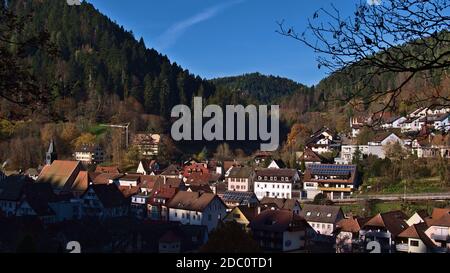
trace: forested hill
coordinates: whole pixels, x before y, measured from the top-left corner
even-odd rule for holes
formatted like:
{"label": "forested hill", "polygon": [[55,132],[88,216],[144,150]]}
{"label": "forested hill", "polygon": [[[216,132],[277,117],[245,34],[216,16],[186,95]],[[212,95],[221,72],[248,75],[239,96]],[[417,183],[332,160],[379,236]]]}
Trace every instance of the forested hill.
{"label": "forested hill", "polygon": [[240,76],[219,78],[211,80],[218,88],[225,88],[233,92],[238,92],[252,97],[258,101],[265,104],[278,101],[282,97],[298,92],[302,93],[307,92],[309,88],[292,80],[280,77],[270,76],[263,75],[259,73],[252,73],[250,74],[245,74]]}
{"label": "forested hill", "polygon": [[60,52],[56,58],[50,58],[40,50],[30,53],[29,59],[33,72],[46,82],[57,82],[50,91],[55,99],[66,98],[74,99],[77,103],[89,101],[92,109],[104,109],[105,98],[116,97],[121,100],[132,97],[136,98],[140,102],[147,113],[167,116],[172,106],[181,103],[190,104],[192,96],[198,94],[208,98],[214,91],[214,86],[207,81],[193,75],[153,49],[147,49],[143,40],[137,41],[133,34],[103,15],[91,4],[83,2],[81,6],[70,6],[63,0],[54,1],[28,0],[9,0],[8,8],[21,16],[32,16],[25,26],[26,33],[36,33],[40,30],[47,29],[53,43],[57,45]]}

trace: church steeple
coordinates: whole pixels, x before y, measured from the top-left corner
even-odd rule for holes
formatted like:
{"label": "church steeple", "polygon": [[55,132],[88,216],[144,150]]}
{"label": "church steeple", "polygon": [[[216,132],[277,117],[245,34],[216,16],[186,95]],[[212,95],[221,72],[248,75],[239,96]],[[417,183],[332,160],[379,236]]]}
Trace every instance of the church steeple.
{"label": "church steeple", "polygon": [[48,150],[46,154],[46,165],[51,165],[53,161],[57,159],[57,156],[55,144],[53,139],[52,139],[49,146]]}

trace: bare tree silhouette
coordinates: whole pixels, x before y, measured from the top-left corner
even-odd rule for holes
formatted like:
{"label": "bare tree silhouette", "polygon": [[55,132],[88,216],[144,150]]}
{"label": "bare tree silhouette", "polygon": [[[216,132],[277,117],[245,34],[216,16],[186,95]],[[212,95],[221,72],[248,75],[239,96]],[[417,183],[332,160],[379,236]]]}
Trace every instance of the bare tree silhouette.
{"label": "bare tree silhouette", "polygon": [[[353,16],[343,17],[338,9],[334,5],[329,9],[319,9],[308,21],[308,26],[304,32],[297,32],[294,27],[287,27],[284,21],[279,22],[277,32],[283,35],[299,41],[311,48],[317,53],[318,68],[326,68],[331,74],[341,76],[352,84],[353,88],[351,92],[334,97],[328,99],[368,105],[379,102],[382,106],[374,116],[388,110],[396,109],[400,100],[400,96],[406,85],[416,77],[424,77],[429,80],[438,72],[441,77],[448,77],[448,72],[450,65],[450,0],[383,0],[376,1],[371,4],[365,1],[358,4]],[[429,106],[450,106],[450,91],[440,88],[436,88],[413,95],[408,103]],[[402,75],[401,79],[394,83],[388,89],[381,89],[377,82],[384,75],[388,73]]]}

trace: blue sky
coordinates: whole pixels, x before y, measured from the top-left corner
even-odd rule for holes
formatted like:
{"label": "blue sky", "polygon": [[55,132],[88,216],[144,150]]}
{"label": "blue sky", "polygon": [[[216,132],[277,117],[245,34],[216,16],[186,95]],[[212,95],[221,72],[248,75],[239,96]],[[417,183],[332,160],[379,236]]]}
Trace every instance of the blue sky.
{"label": "blue sky", "polygon": [[307,18],[312,16],[316,10],[322,7],[329,8],[332,3],[345,14],[352,14],[358,0],[230,0],[226,1],[212,0],[134,0],[130,1],[118,0],[89,0],[95,7],[128,30],[132,30],[138,40],[142,36],[147,46],[157,50],[193,73],[205,78],[210,78],[237,75],[245,73],[258,72],[286,77],[308,85],[316,84],[326,75],[326,71],[318,69],[314,52],[297,41],[284,37],[276,33],[277,26],[276,22],[284,19],[288,26],[293,26],[299,31],[306,27]]}

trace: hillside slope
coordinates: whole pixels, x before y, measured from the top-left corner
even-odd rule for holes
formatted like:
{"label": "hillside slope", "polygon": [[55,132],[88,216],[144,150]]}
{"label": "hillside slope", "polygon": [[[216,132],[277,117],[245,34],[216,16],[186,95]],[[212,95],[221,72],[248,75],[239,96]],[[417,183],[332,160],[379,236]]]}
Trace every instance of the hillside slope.
{"label": "hillside slope", "polygon": [[65,1],[9,0],[8,8],[20,16],[32,16],[25,25],[25,33],[35,33],[45,29],[49,32],[51,41],[57,46],[59,53],[56,58],[51,58],[39,50],[30,51],[28,56],[29,62],[34,74],[38,75],[43,82],[50,83],[56,83],[50,92],[56,100],[69,98],[77,103],[89,101],[91,105],[91,111],[105,108],[105,98],[116,97],[120,100],[133,98],[140,102],[147,113],[168,116],[172,106],[181,103],[190,104],[192,95],[199,94],[207,98],[214,93],[214,87],[208,82],[193,75],[153,49],[148,49],[144,43],[143,39],[136,40],[132,32],[127,31],[99,12],[93,5],[83,2],[81,6],[68,6]]}

